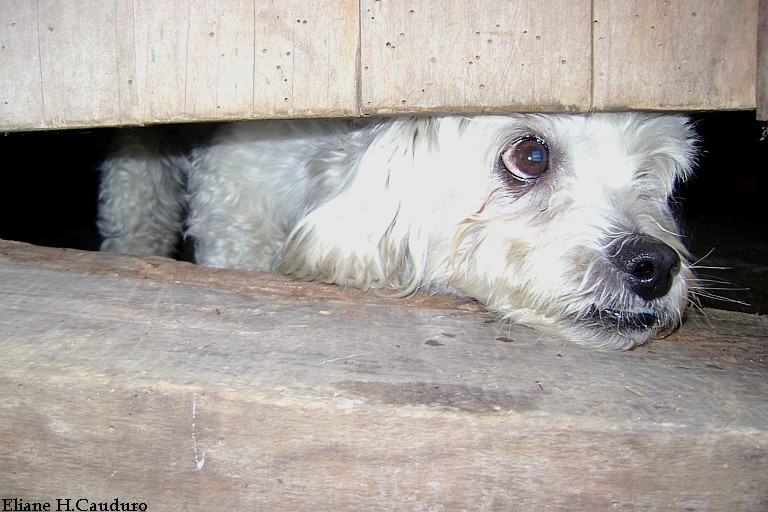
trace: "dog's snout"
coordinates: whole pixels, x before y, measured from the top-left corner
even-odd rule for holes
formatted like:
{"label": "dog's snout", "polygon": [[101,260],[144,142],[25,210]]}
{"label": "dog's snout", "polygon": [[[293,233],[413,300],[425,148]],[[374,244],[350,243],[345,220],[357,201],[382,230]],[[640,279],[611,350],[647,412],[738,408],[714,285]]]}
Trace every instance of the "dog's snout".
{"label": "dog's snout", "polygon": [[680,272],[680,258],[677,252],[666,244],[655,238],[647,236],[636,236],[624,242],[614,256],[614,265],[623,273],[626,284],[639,296],[646,300],[652,300],[664,296],[670,291],[674,277]]}

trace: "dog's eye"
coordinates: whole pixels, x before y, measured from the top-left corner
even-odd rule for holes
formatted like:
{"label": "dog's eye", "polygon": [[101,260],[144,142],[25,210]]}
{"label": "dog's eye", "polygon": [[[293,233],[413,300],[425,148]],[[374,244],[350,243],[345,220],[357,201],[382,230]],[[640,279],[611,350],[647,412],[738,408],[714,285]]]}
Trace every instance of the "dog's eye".
{"label": "dog's eye", "polygon": [[504,166],[512,175],[515,179],[526,182],[534,180],[539,177],[549,169],[549,151],[546,142],[538,137],[532,136],[528,136],[518,140],[506,149],[501,156],[501,161]]}

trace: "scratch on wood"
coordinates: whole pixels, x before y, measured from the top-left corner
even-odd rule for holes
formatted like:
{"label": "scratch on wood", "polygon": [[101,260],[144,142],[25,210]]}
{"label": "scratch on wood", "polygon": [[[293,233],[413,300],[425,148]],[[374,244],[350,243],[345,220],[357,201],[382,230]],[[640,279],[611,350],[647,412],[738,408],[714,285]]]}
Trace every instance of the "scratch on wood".
{"label": "scratch on wood", "polygon": [[357,357],[364,355],[363,353],[357,353],[359,354],[354,354],[346,356],[337,357],[332,359],[325,360],[321,360],[319,364],[323,364],[342,360],[349,359]]}
{"label": "scratch on wood", "polygon": [[198,451],[196,436],[196,416],[197,398],[197,394],[193,394],[192,415],[192,435],[194,455],[197,470],[201,470],[205,463],[205,450]]}

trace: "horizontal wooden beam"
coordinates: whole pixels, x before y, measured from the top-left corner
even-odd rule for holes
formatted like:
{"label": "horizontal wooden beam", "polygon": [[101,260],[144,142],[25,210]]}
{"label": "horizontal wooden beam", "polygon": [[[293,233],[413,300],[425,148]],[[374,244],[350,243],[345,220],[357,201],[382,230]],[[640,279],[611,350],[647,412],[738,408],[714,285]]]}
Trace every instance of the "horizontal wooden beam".
{"label": "horizontal wooden beam", "polygon": [[204,268],[159,258],[137,258],[0,242],[0,329],[4,352],[0,362],[0,498],[54,504],[61,499],[146,504],[148,510],[214,510],[223,505],[236,510],[461,510],[637,510],[760,510],[768,497],[768,403],[768,318],[711,310],[692,313],[681,333],[629,352],[588,349],[522,327],[500,324],[471,303],[419,296],[403,300],[382,298],[272,275]]}
{"label": "horizontal wooden beam", "polygon": [[430,7],[374,0],[290,0],[266,3],[256,0],[118,0],[110,3],[99,0],[44,1],[8,0],[0,3],[0,131],[238,119],[344,117],[431,112],[754,109],[765,88],[764,70],[765,42],[758,43],[759,0],[684,0],[665,2],[595,0],[519,2],[472,1],[434,3]]}

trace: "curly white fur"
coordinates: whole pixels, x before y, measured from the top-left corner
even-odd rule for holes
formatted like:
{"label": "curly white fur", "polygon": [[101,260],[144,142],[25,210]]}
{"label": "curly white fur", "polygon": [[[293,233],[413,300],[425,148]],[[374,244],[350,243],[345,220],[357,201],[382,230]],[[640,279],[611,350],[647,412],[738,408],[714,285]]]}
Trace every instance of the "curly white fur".
{"label": "curly white fur", "polygon": [[[386,289],[404,295],[420,290],[473,297],[504,318],[557,332],[577,342],[628,349],[681,324],[692,275],[669,204],[677,181],[689,177],[697,143],[685,116],[630,113],[574,115],[455,116],[345,121],[270,121],[234,123],[217,128],[211,139],[182,150],[174,149],[153,129],[127,130],[118,149],[102,166],[99,224],[104,250],[141,254],[170,255],[186,220],[186,234],[194,239],[198,264],[282,272],[299,278],[362,288]],[[534,162],[546,157],[544,171],[529,175],[516,169],[512,155],[522,141],[529,141]]]}

